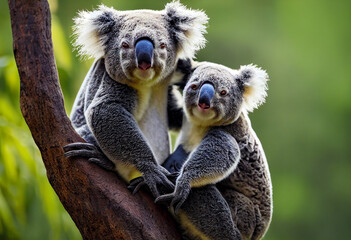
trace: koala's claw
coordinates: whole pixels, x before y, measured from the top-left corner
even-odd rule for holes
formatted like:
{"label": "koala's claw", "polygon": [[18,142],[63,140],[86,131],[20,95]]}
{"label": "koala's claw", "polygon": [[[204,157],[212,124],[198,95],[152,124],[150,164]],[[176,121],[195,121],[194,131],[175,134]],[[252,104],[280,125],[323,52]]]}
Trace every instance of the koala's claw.
{"label": "koala's claw", "polygon": [[191,188],[189,184],[180,185],[178,184],[175,191],[172,193],[160,196],[161,197],[156,198],[155,203],[168,203],[170,202],[169,206],[174,208],[175,215],[176,214],[178,214],[178,211],[188,197]]}
{"label": "koala's claw", "polygon": [[174,197],[174,193],[169,193],[171,194],[166,194],[158,197],[155,199],[155,203],[160,204],[164,204],[168,206],[170,206],[171,202]]}
{"label": "koala's claw", "polygon": [[145,182],[148,186],[150,190],[154,197],[159,197],[160,195],[160,193],[158,189],[158,186],[164,186],[165,190],[169,192],[173,190],[174,188],[174,184],[171,182],[163,175],[163,177],[156,176],[155,178],[147,179],[145,176]]}
{"label": "koala's claw", "polygon": [[162,166],[158,166],[154,171],[146,172],[143,173],[145,174],[141,177],[136,178],[130,181],[130,183],[128,187],[127,188],[132,191],[133,195],[137,193],[142,187],[147,186],[149,191],[151,192],[154,197],[158,197],[161,195],[159,189],[162,190],[161,193],[164,194],[164,192],[172,192],[174,189],[174,184],[167,178],[166,174],[170,175],[168,171],[164,169],[164,171]]}
{"label": "koala's claw", "polygon": [[89,158],[88,161],[92,163],[94,163],[105,169],[109,171],[111,171],[115,172],[116,170],[115,166],[112,161],[111,161],[105,157],[102,157],[98,158]]}
{"label": "koala's claw", "polygon": [[159,189],[160,189],[163,195],[165,192],[172,192],[174,189],[174,184],[167,178],[166,174],[169,175],[169,172],[161,166],[157,166],[157,168],[152,171],[148,172],[144,172],[144,175],[143,175],[145,183],[147,184],[150,190],[154,197],[156,197],[160,196],[160,194]]}
{"label": "koala's claw", "polygon": [[96,164],[105,169],[109,171],[115,171],[115,166],[113,162],[108,159],[105,155],[99,148],[94,145],[89,143],[84,143],[78,142],[76,143],[72,143],[65,146],[63,148],[65,152],[64,156],[67,158],[78,158],[76,157],[88,158],[88,161]]}
{"label": "koala's claw", "polygon": [[63,148],[65,152],[76,149],[82,148],[91,150],[95,150],[96,148],[96,146],[90,143],[76,142],[74,143],[68,144],[63,147]]}
{"label": "koala's claw", "polygon": [[144,186],[146,186],[146,184],[143,177],[138,177],[136,178],[131,180],[130,183],[127,188],[131,191],[134,196],[140,189],[141,188]]}
{"label": "koala's claw", "polygon": [[171,173],[167,175],[166,175],[169,180],[173,183],[175,184],[176,182],[177,177],[178,179],[179,173],[180,172],[173,172],[175,173]]}
{"label": "koala's claw", "polygon": [[187,197],[188,196],[180,196],[173,198],[173,199],[170,206],[174,208],[175,215],[176,214],[178,214],[178,211],[185,201],[186,201]]}

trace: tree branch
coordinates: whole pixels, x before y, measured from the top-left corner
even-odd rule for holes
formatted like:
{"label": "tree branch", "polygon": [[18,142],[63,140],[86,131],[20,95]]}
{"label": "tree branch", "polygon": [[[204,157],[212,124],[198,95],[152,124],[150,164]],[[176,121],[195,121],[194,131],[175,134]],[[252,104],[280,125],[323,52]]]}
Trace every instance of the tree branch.
{"label": "tree branch", "polygon": [[166,209],[155,205],[152,198],[147,194],[142,192],[133,197],[126,188],[126,184],[113,173],[107,172],[83,159],[74,160],[70,161],[64,158],[63,146],[69,143],[80,141],[85,142],[74,130],[64,108],[62,93],[59,84],[57,70],[54,57],[51,36],[51,16],[47,0],[8,0],[10,10],[13,39],[13,49],[20,77],[20,93],[21,111],[36,143],[40,150],[46,168],[49,181],[56,192],[60,200],[78,227],[84,239],[179,239],[179,235],[172,219]]}

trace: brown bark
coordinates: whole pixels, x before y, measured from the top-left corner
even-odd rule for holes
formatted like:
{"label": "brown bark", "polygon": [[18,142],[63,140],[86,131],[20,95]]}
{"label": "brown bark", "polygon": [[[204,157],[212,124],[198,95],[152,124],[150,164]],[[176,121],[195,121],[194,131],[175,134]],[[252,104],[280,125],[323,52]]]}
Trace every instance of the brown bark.
{"label": "brown bark", "polygon": [[51,19],[49,7],[46,0],[8,0],[10,10],[13,38],[13,49],[21,81],[20,94],[21,110],[35,141],[41,152],[49,181],[56,192],[60,200],[78,227],[84,239],[180,239],[173,220],[168,213],[166,209],[155,205],[152,198],[146,193],[141,192],[133,196],[126,188],[126,184],[113,173],[105,171],[83,159],[73,160],[68,160],[64,158],[63,146],[69,143],[83,141],[73,128],[64,108],[63,98],[58,79],[58,75],[54,57],[51,36]]}

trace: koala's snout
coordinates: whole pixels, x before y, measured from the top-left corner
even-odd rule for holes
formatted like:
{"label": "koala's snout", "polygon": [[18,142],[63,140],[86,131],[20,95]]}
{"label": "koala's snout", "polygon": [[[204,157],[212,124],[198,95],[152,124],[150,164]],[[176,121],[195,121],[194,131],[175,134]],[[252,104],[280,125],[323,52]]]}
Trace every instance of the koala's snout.
{"label": "koala's snout", "polygon": [[211,105],[211,101],[214,96],[215,91],[213,85],[209,83],[206,83],[201,86],[201,87],[199,95],[198,106],[202,109],[209,109]]}
{"label": "koala's snout", "polygon": [[152,67],[153,59],[154,47],[152,42],[148,39],[142,39],[138,41],[137,42],[135,46],[135,54],[138,68],[144,71]]}

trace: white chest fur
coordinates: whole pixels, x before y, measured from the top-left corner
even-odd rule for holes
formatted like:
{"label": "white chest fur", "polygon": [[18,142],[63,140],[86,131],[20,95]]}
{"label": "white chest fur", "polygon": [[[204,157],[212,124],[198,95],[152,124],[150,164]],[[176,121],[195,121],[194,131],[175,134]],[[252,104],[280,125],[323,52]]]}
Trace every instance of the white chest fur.
{"label": "white chest fur", "polygon": [[184,116],[183,121],[183,123],[181,131],[177,140],[176,147],[181,144],[182,144],[185,151],[190,152],[194,150],[201,142],[205,136],[208,130],[208,128],[200,126],[194,125],[188,121],[187,122],[186,116]]}
{"label": "white chest fur", "polygon": [[158,163],[162,164],[165,159],[167,158],[170,153],[170,146],[168,130],[167,107],[167,86],[157,86],[159,87],[148,88],[138,92],[139,97],[138,106],[135,112],[135,116],[139,126],[145,137]]}

